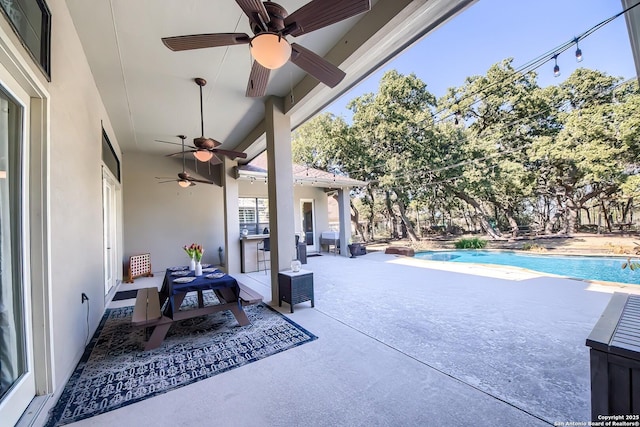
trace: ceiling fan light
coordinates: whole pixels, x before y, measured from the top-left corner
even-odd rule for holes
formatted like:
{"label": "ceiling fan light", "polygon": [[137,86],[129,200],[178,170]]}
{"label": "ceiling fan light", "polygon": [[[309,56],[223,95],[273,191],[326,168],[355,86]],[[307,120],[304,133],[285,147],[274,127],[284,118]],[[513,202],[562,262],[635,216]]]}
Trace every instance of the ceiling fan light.
{"label": "ceiling fan light", "polygon": [[191,184],[191,182],[187,180],[179,180],[178,183],[180,187],[185,188],[189,187]]}
{"label": "ceiling fan light", "polygon": [[251,40],[250,47],[251,54],[258,63],[264,67],[270,69],[276,69],[282,67],[290,58],[292,49],[287,40],[283,37],[274,33],[260,33]]}
{"label": "ceiling fan light", "polygon": [[198,160],[202,162],[207,162],[213,157],[213,153],[207,150],[198,150],[194,152],[194,157]]}

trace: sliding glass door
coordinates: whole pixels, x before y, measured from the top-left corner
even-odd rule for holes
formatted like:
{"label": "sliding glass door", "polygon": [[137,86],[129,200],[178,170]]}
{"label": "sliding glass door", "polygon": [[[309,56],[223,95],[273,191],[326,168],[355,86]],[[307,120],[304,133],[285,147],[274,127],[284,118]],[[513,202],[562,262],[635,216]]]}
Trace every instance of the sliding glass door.
{"label": "sliding glass door", "polygon": [[12,425],[24,410],[35,394],[35,383],[30,361],[31,345],[29,297],[26,284],[24,256],[25,252],[23,236],[25,212],[24,198],[24,151],[26,107],[28,98],[21,104],[0,86],[0,414],[0,418]]}

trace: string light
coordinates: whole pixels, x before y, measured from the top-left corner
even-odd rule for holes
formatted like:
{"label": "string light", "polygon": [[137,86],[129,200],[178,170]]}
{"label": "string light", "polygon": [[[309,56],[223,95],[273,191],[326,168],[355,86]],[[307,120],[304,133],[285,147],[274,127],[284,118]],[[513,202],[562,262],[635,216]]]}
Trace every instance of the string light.
{"label": "string light", "polygon": [[553,70],[554,77],[558,77],[560,74],[560,68],[557,63],[557,55],[556,53],[553,57],[555,64]]}
{"label": "string light", "polygon": [[575,40],[576,46],[576,50],[575,54],[576,60],[577,62],[581,62],[583,59],[582,52],[578,44],[579,40],[577,37]]}
{"label": "string light", "polygon": [[[593,26],[578,36],[543,54],[514,70],[513,77],[518,78],[518,73],[527,74],[537,69],[546,63],[551,59],[556,59],[557,64],[557,56],[571,47],[575,42],[576,46],[578,41],[584,39],[613,21],[636,7],[640,6],[640,2],[637,3],[627,8],[612,16]],[[492,84],[480,90],[465,95],[462,99],[456,100],[456,104],[460,101],[480,95],[486,94],[490,89],[497,87],[501,87],[511,81],[511,79],[506,79]],[[576,59],[581,62],[582,56],[582,51],[578,48],[576,52]],[[441,113],[445,112],[446,108],[442,108],[432,115],[437,118]],[[454,115],[454,112],[435,122],[440,122]],[[481,100],[477,100],[470,105],[473,105]]]}

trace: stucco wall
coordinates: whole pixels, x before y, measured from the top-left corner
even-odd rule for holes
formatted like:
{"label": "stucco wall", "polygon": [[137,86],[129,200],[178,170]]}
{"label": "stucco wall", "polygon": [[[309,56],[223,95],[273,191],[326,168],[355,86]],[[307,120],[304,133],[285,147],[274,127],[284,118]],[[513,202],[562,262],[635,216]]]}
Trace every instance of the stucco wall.
{"label": "stucco wall", "polygon": [[224,224],[223,191],[219,186],[200,183],[193,187],[183,188],[175,182],[160,184],[156,177],[177,178],[177,174],[182,171],[182,163],[178,160],[161,156],[132,152],[126,154],[124,161],[124,263],[132,254],[151,253],[152,270],[161,274],[168,267],[188,263],[188,259],[181,247],[193,242],[201,244],[205,247],[203,262],[219,264],[218,247],[224,247]]}
{"label": "stucco wall", "polygon": [[[50,96],[50,173],[51,291],[55,381],[59,388],[75,366],[84,349],[88,337],[92,335],[104,311],[102,206],[101,173],[101,148],[102,126],[104,126],[118,155],[120,151],[89,67],[64,1],[48,1],[52,15],[51,62],[51,83],[47,86]],[[89,304],[80,302],[82,292],[89,296]]]}

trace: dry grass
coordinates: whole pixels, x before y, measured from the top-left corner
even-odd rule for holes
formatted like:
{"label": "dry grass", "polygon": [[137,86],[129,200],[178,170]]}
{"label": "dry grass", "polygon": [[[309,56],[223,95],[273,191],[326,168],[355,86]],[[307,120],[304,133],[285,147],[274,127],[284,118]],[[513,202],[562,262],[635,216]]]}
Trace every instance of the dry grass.
{"label": "dry grass", "polygon": [[[551,253],[559,253],[593,255],[633,255],[636,247],[640,242],[640,234],[623,235],[615,234],[604,235],[584,234],[576,234],[571,236],[550,236],[520,237],[516,239],[492,240],[486,237],[487,243],[487,249],[500,249],[523,250],[523,246],[529,246],[531,251]],[[415,250],[431,250],[454,249],[454,241],[464,237],[480,237],[476,236],[458,236],[426,238],[418,242],[412,242],[408,239],[371,243],[367,244],[367,250],[382,251],[390,245],[411,247]]]}

